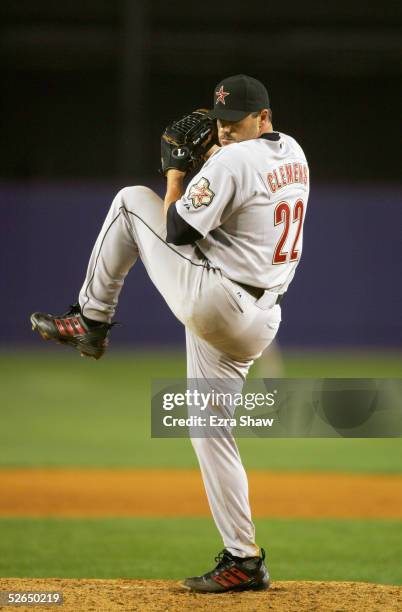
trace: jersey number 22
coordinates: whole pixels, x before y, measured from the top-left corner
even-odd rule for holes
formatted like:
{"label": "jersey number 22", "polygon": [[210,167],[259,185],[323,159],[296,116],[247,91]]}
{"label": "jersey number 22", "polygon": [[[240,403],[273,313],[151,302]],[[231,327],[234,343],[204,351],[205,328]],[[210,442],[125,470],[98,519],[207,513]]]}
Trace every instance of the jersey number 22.
{"label": "jersey number 22", "polygon": [[[297,249],[297,244],[299,240],[303,224],[304,206],[303,200],[299,199],[295,202],[292,212],[292,209],[288,202],[282,201],[276,206],[274,214],[274,220],[275,226],[284,223],[284,228],[281,236],[276,246],[273,257],[273,264],[281,264],[283,263],[297,261],[299,257],[299,252]],[[291,223],[297,223],[296,233],[291,247],[290,256],[288,251],[283,251],[283,248],[287,240]]]}

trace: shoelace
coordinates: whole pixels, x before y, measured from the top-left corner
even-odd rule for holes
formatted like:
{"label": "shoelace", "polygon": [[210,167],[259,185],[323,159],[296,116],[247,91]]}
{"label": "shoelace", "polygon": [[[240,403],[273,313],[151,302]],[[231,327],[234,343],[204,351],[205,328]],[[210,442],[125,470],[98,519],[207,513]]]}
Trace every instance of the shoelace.
{"label": "shoelace", "polygon": [[65,313],[60,316],[62,317],[66,317],[73,314],[77,314],[80,313],[80,309],[78,301],[77,303],[69,305],[69,310]]}
{"label": "shoelace", "polygon": [[216,569],[217,569],[223,566],[227,563],[232,561],[233,560],[230,554],[230,553],[224,549],[215,557],[215,561],[217,564]]}
{"label": "shoelace", "polygon": [[[227,563],[235,560],[229,552],[225,549],[224,549],[215,557],[215,561],[217,564],[216,569],[219,569]],[[266,554],[264,549],[262,547],[261,550],[261,558],[262,562],[264,562]]]}
{"label": "shoelace", "polygon": [[[69,306],[69,310],[61,316],[62,318],[67,317],[71,315],[77,314],[81,314],[82,315],[81,309],[79,303],[77,302],[78,303],[70,304]],[[119,322],[114,322],[106,325],[108,326],[108,330],[115,326],[119,326],[123,324]]]}

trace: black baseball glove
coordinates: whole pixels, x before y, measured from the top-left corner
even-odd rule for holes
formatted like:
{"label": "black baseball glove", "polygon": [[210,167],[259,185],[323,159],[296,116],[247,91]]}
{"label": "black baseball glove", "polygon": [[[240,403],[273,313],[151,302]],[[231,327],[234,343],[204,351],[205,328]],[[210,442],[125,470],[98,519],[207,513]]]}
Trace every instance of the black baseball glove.
{"label": "black baseball glove", "polygon": [[164,176],[169,169],[176,169],[187,173],[197,169],[203,162],[205,153],[213,144],[217,144],[217,133],[215,121],[209,117],[207,109],[198,109],[174,122],[165,129],[161,138],[161,167],[160,171]]}

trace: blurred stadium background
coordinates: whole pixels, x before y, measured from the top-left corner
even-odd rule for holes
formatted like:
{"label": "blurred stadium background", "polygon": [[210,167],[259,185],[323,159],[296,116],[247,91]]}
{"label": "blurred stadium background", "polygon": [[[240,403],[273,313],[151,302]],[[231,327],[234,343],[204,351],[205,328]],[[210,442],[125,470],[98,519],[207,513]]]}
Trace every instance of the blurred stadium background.
{"label": "blurred stadium background", "polygon": [[[42,343],[30,330],[29,315],[33,310],[63,311],[77,296],[91,249],[113,194],[126,184],[147,184],[163,195],[164,181],[158,176],[160,132],[169,121],[198,106],[211,106],[213,87],[224,76],[244,72],[263,80],[270,94],[275,127],[301,142],[311,166],[312,190],[306,222],[302,262],[283,307],[283,324],[277,340],[283,354],[283,374],[291,376],[402,377],[402,285],[400,281],[402,206],[401,156],[398,136],[401,84],[401,5],[340,1],[336,3],[296,2],[269,4],[260,0],[204,3],[88,0],[57,3],[2,0],[0,7],[0,63],[4,88],[0,101],[3,145],[0,150],[1,263],[1,392],[0,471],[24,468],[196,468],[196,463],[188,440],[150,440],[149,429],[150,379],[185,376],[184,333],[138,264],[127,279],[116,318],[124,324],[114,330],[110,353],[99,363],[88,362]],[[0,576],[113,576],[178,577],[189,569],[184,549],[192,548],[191,571],[202,570],[220,545],[210,519],[111,519],[107,521],[11,516],[0,508]],[[257,519],[258,531],[275,558],[275,577],[290,579],[353,579],[400,583],[400,520],[272,519]],[[402,474],[402,446],[399,440],[338,440],[242,440],[240,444],[246,467],[258,470]],[[154,540],[165,547],[157,563],[146,554]],[[76,543],[80,541],[84,553],[77,559]],[[62,555],[56,548],[62,539]]]}

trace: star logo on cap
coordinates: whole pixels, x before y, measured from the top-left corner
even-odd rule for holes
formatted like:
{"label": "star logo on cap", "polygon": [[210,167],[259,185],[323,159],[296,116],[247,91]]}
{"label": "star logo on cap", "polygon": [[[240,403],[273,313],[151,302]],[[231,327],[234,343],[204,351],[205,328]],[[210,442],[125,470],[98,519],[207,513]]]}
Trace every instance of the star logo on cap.
{"label": "star logo on cap", "polygon": [[229,92],[225,92],[224,89],[223,85],[222,85],[219,90],[215,92],[217,96],[216,103],[220,102],[225,105],[225,97],[230,94]]}

